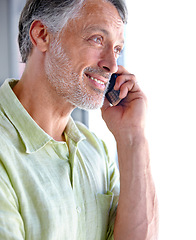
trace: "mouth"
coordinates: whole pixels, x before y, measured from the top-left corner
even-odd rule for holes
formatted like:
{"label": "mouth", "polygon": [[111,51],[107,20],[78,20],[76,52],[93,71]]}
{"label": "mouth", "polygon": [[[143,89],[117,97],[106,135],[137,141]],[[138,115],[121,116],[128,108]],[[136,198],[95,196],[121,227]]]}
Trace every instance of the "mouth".
{"label": "mouth", "polygon": [[91,76],[89,74],[85,74],[86,76],[97,83],[101,85],[105,85],[105,82],[101,80]]}

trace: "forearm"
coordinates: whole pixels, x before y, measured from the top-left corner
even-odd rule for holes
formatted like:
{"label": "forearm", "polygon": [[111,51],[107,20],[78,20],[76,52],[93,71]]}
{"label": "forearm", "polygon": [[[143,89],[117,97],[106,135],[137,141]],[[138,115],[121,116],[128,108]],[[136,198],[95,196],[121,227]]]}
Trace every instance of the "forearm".
{"label": "forearm", "polygon": [[[134,240],[157,240],[158,225],[158,221],[157,200],[154,185],[151,174],[149,163],[149,152],[147,140],[140,133],[140,136],[133,139],[128,138],[128,139],[123,138],[122,140],[118,138],[117,141],[118,156],[119,160],[120,178],[120,192],[119,201],[116,218],[114,230],[114,240],[127,240],[125,239]],[[124,134],[121,136],[125,136]]]}

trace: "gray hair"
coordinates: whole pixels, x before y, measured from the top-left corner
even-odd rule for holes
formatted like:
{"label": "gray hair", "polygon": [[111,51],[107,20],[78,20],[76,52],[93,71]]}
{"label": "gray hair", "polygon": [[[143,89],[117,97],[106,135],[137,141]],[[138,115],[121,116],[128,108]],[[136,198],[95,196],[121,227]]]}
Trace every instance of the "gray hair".
{"label": "gray hair", "polygon": [[[19,24],[19,28],[18,41],[20,53],[22,58],[22,62],[26,63],[31,51],[33,46],[29,34],[30,26],[34,20],[40,20],[48,29],[51,33],[55,34],[62,30],[62,29],[70,19],[72,19],[76,17],[83,4],[85,0],[27,0],[26,4],[24,7],[20,17]],[[113,4],[117,9],[119,14],[122,19],[123,23],[127,23],[127,9],[124,0],[106,0]]]}

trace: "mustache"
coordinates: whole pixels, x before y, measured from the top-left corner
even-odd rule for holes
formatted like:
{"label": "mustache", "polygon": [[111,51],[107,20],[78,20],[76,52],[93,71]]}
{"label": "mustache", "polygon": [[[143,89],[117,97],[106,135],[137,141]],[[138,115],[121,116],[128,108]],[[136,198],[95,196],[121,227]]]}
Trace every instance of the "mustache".
{"label": "mustache", "polygon": [[106,73],[103,69],[99,68],[88,67],[86,68],[85,68],[83,72],[85,72],[83,73],[87,72],[91,73],[89,72],[94,73],[95,73],[102,76],[103,77],[109,80],[110,79],[112,74],[110,73]]}

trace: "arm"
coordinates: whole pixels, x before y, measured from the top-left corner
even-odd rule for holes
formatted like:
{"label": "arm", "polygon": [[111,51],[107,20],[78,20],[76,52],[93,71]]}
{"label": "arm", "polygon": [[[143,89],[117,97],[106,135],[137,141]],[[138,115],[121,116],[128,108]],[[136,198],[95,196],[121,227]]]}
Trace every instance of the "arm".
{"label": "arm", "polygon": [[102,115],[108,127],[116,139],[119,163],[120,177],[120,193],[114,229],[114,240],[127,240],[157,240],[158,224],[157,200],[154,186],[150,170],[148,144],[145,135],[145,128],[146,98],[135,81],[134,75],[128,73],[123,67],[119,66],[118,73],[122,75],[117,78],[117,81],[115,87],[116,90],[120,89],[120,96],[123,100],[120,104],[114,107],[110,106],[106,99],[102,111]]}
{"label": "arm", "polygon": [[124,141],[128,144],[123,144],[122,141],[118,141],[118,149],[120,169],[120,177],[121,187],[115,225],[114,235],[116,240],[122,239],[147,240],[157,240],[157,202],[155,190],[151,174],[149,165],[148,152],[148,145],[146,139],[142,136],[137,137],[139,138],[129,141],[130,140]]}
{"label": "arm", "polygon": [[1,163],[0,166],[0,239],[13,240],[23,240],[25,239],[25,235],[24,226],[22,219],[19,213],[19,206],[16,195],[12,187],[8,177],[3,169],[3,166],[1,169]]}

